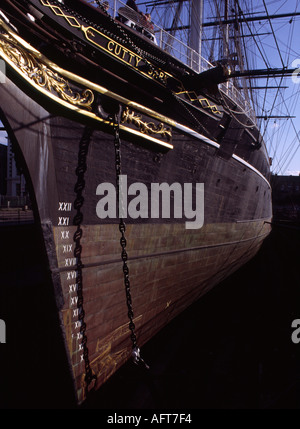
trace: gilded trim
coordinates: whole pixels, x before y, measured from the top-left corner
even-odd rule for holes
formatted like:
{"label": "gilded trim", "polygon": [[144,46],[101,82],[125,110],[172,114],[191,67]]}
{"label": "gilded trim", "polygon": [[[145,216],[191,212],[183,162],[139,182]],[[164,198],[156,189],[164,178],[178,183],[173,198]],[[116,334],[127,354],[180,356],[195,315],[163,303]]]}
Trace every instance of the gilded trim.
{"label": "gilded trim", "polygon": [[[144,76],[159,83],[164,82],[165,85],[169,77],[175,79],[173,76],[161,69],[154,67],[151,63],[152,69],[146,72],[139,68],[141,66],[145,66],[145,60],[140,56],[122,45],[95,28],[91,26],[84,26],[74,17],[65,13],[63,9],[44,0],[40,0],[42,5],[51,9],[56,16],[64,18],[71,27],[80,29],[88,41],[107,53],[135,70]],[[104,46],[97,42],[97,34],[106,45]]]}
{"label": "gilded trim", "polygon": [[170,118],[163,115],[149,108],[119,95],[109,90],[104,87],[79,76],[60,67],[46,58],[38,51],[21,38],[16,34],[0,19],[0,26],[2,26],[15,41],[37,58],[53,70],[66,78],[71,80],[79,84],[87,87],[101,94],[108,96],[121,103],[128,106],[133,109],[138,110],[146,115],[150,116],[171,126],[175,126],[176,122]]}
{"label": "gilded trim", "polygon": [[210,103],[210,101],[206,98],[198,98],[197,94],[193,91],[182,91],[177,93],[176,94],[176,95],[185,94],[187,95],[190,101],[195,102],[193,101],[198,101],[203,109],[208,109],[213,113],[221,116],[222,112],[220,112],[217,106]]}
{"label": "gilded trim", "polygon": [[[112,127],[111,121],[101,118],[91,111],[92,104],[94,100],[94,94],[92,90],[111,96],[120,102],[127,101],[127,104],[138,107],[139,105],[114,94],[103,88],[69,72],[59,73],[63,70],[48,60],[36,50],[18,36],[13,34],[10,29],[8,34],[0,34],[0,56],[6,61],[8,65],[36,90],[53,101],[74,112],[81,115],[94,120],[107,126]],[[120,130],[130,135],[135,136],[167,148],[168,149],[173,149],[173,145],[136,130],[130,128],[121,124]],[[60,76],[61,74],[82,85],[87,86],[81,92],[73,90],[69,81]],[[145,114],[153,113],[153,117],[162,118],[164,117],[144,107]],[[6,29],[9,28],[0,19],[0,26]]]}
{"label": "gilded trim", "polygon": [[172,133],[170,128],[166,128],[162,122],[157,125],[152,122],[148,122],[142,121],[142,116],[136,114],[134,111],[130,111],[128,107],[126,107],[122,115],[121,122],[135,125],[141,133],[149,135],[154,134],[158,134],[162,136],[160,137],[167,138],[169,141],[172,137]]}
{"label": "gilded trim", "polygon": [[37,86],[46,90],[52,95],[58,97],[74,106],[82,107],[91,110],[92,103],[94,102],[94,93],[89,89],[85,89],[81,92],[72,89],[68,81],[60,76],[45,65],[38,61],[36,59],[32,54],[19,46],[15,45],[13,40],[8,35],[6,38],[0,37],[0,47],[2,54],[13,67],[14,69],[18,69],[19,73],[21,74],[31,81]]}
{"label": "gilded trim", "polygon": [[65,18],[69,25],[76,28],[80,28],[82,26],[81,25],[76,18],[70,15],[66,15],[62,9],[58,6],[52,4],[47,1],[46,3],[44,0],[40,0],[41,4],[46,7],[50,7],[53,13],[57,16],[59,16]]}

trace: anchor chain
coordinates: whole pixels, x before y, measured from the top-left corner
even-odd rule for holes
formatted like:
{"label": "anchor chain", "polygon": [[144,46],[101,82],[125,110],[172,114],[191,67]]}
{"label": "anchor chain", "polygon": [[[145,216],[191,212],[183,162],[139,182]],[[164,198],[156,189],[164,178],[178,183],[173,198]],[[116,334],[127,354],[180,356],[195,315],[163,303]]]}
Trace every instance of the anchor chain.
{"label": "anchor chain", "polygon": [[85,314],[83,303],[84,302],[83,293],[83,276],[82,272],[83,264],[81,258],[82,249],[81,240],[83,233],[81,226],[83,219],[83,214],[81,210],[84,202],[83,191],[85,187],[85,181],[84,176],[87,169],[87,164],[86,162],[89,145],[93,131],[91,128],[86,127],[85,129],[79,145],[78,160],[78,164],[76,169],[77,181],[74,189],[76,193],[76,198],[74,202],[74,207],[77,211],[73,220],[73,223],[77,228],[74,234],[74,240],[75,244],[74,255],[77,261],[76,269],[77,273],[76,284],[77,282],[77,295],[78,299],[77,303],[78,313],[78,319],[80,323],[81,344],[83,351],[83,357],[85,365],[85,373],[86,391],[93,380],[96,380],[96,376],[92,371],[89,359],[89,351],[87,345],[86,324],[84,320]]}
{"label": "anchor chain", "polygon": [[[137,344],[137,340],[135,332],[134,315],[133,310],[129,274],[129,269],[127,264],[128,256],[126,249],[127,242],[125,237],[126,227],[124,220],[121,214],[123,213],[122,200],[120,197],[120,177],[122,173],[121,170],[121,142],[119,132],[119,116],[115,114],[114,129],[115,164],[116,174],[116,195],[119,211],[119,230],[121,234],[120,242],[122,250],[121,252],[121,256],[123,263],[123,268],[124,282],[128,312],[129,323],[128,327],[131,332],[130,336],[132,343],[132,359],[135,364],[143,364],[148,369],[150,368],[141,357],[140,354],[140,350]],[[119,206],[121,201],[121,207]]]}

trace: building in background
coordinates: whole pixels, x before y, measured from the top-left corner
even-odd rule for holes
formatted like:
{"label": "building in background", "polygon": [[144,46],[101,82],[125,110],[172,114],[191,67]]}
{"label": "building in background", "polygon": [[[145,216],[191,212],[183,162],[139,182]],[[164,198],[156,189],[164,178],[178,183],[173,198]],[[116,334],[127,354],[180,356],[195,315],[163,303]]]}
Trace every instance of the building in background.
{"label": "building in background", "polygon": [[0,144],[0,195],[6,195],[7,191],[7,146],[2,144]]}
{"label": "building in background", "polygon": [[281,176],[273,175],[271,180],[273,192],[273,213],[274,221],[285,221],[300,222],[300,176]]}
{"label": "building in background", "polygon": [[26,183],[23,175],[19,173],[16,165],[15,158],[12,148],[12,143],[8,138],[7,155],[7,195],[14,197],[23,197],[27,195]]}
{"label": "building in background", "polygon": [[[21,207],[28,206],[29,204],[28,190],[26,184],[25,178],[23,174],[20,174],[17,168],[15,160],[15,156],[12,148],[12,144],[8,137],[6,137],[7,141],[7,145],[3,144],[0,143],[0,207],[8,208],[11,207]],[[1,142],[3,143],[3,137]]]}

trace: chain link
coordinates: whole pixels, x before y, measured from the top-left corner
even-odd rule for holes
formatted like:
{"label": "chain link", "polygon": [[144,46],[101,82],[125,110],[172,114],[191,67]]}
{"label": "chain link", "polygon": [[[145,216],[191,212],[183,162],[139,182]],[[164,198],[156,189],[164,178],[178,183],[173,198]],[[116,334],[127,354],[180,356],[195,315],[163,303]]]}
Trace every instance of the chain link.
{"label": "chain link", "polygon": [[89,358],[89,351],[87,345],[86,324],[84,320],[85,314],[83,306],[84,299],[83,296],[83,276],[82,272],[83,264],[81,258],[82,247],[81,240],[83,233],[81,226],[83,219],[83,214],[81,211],[84,201],[83,193],[85,185],[84,175],[87,169],[87,164],[86,162],[89,145],[93,131],[91,128],[86,127],[85,129],[79,145],[78,160],[78,164],[76,169],[77,181],[74,189],[76,193],[76,198],[74,202],[74,207],[77,211],[72,223],[77,227],[73,237],[75,244],[74,255],[76,259],[77,263],[76,269],[77,275],[76,281],[77,285],[77,295],[78,299],[77,303],[78,313],[78,319],[80,323],[81,344],[83,351],[83,357],[85,365],[85,374],[86,390],[88,391],[89,386],[93,380],[96,380],[96,376],[91,370]]}
{"label": "chain link", "polygon": [[126,227],[124,220],[121,215],[124,211],[122,206],[123,202],[122,195],[120,199],[120,177],[122,173],[121,168],[121,142],[119,134],[119,119],[118,115],[115,115],[114,128],[114,133],[115,137],[114,141],[115,153],[116,185],[117,188],[116,193],[117,203],[119,211],[119,230],[121,234],[120,243],[122,249],[121,256],[123,263],[124,287],[125,285],[126,300],[128,311],[129,324],[128,326],[131,333],[130,336],[132,343],[132,358],[134,363],[137,364],[141,363],[144,364],[145,368],[149,369],[149,367],[140,356],[140,350],[137,344],[137,340],[135,332],[134,315],[133,310],[129,274],[129,269],[127,264],[128,256],[126,249],[127,242],[125,237]]}

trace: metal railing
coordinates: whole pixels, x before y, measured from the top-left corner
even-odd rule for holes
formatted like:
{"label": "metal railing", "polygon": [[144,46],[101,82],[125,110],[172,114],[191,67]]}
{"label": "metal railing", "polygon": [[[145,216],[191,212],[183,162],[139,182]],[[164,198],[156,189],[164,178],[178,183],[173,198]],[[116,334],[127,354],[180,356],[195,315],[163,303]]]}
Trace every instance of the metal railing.
{"label": "metal railing", "polygon": [[21,208],[30,206],[30,201],[29,197],[25,196],[6,196],[0,195],[0,208]]}
{"label": "metal railing", "polygon": [[[215,66],[190,47],[185,43],[169,33],[154,23],[153,24],[153,28],[150,32],[153,37],[151,41],[197,73],[200,73]],[[145,34],[149,33],[149,27],[147,22],[137,13],[128,7],[124,1],[120,0],[111,0],[109,4],[114,4],[107,10],[113,18],[118,19],[121,17],[126,21],[131,28],[135,28]],[[231,80],[220,85],[220,90],[242,109],[245,114],[255,123],[256,119],[254,111],[249,101],[245,99],[241,92],[236,88]]]}
{"label": "metal railing", "polygon": [[[152,33],[154,36],[154,43],[187,66],[198,72],[203,71],[210,67],[214,67],[208,61],[191,48],[185,43],[172,35],[154,23]],[[129,8],[123,0],[112,0],[113,6],[108,9],[108,11],[113,17],[118,19],[120,16],[127,20],[129,26],[133,29],[136,24],[136,28],[141,30],[150,31],[146,21],[143,27],[143,21],[138,13],[136,13]]]}
{"label": "metal railing", "polygon": [[250,103],[250,102],[245,99],[240,91],[234,86],[232,81],[230,80],[229,80],[225,83],[220,84],[220,88],[219,89],[224,93],[241,108],[246,115],[251,119],[253,123],[256,123],[256,118],[255,113]]}
{"label": "metal railing", "polygon": [[1,209],[0,207],[0,226],[6,225],[9,224],[25,224],[34,223],[34,218],[33,211],[29,209],[27,210],[19,208]]}

